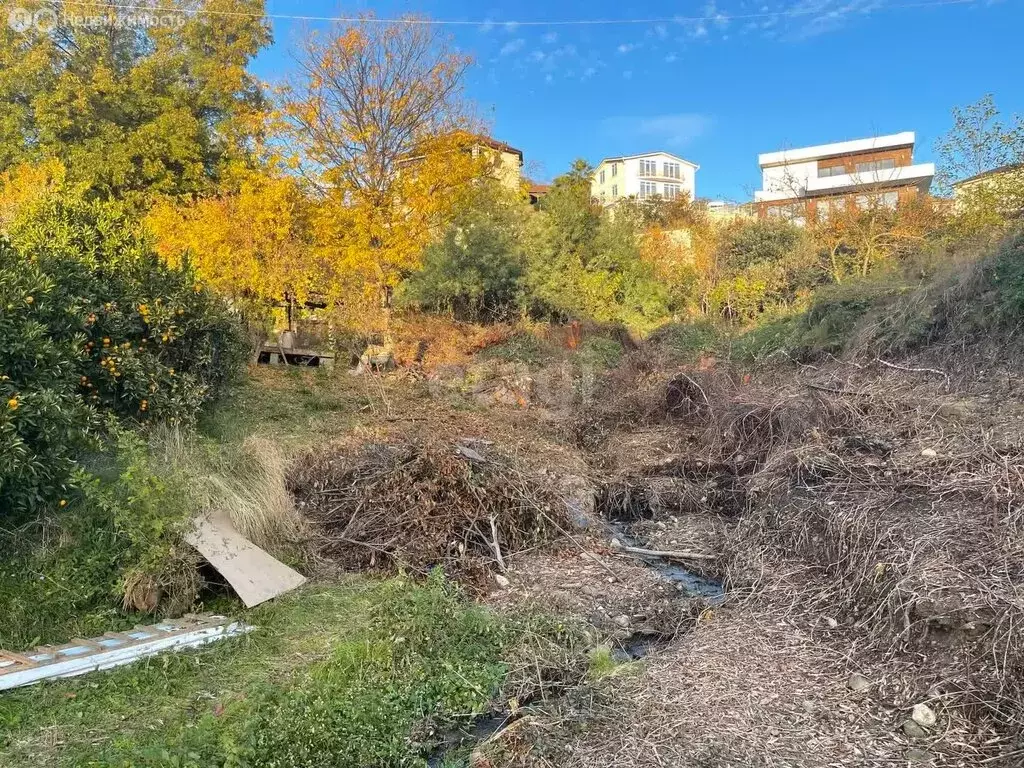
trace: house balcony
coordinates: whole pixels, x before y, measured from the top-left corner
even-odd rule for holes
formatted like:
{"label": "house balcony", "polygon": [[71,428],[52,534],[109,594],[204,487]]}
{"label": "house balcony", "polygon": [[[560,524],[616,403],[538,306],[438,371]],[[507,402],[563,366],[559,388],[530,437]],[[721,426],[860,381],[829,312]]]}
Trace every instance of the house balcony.
{"label": "house balcony", "polygon": [[914,185],[927,192],[935,172],[935,165],[931,163],[922,163],[907,166],[856,173],[835,175],[826,177],[812,177],[807,180],[805,194],[810,195],[836,194],[883,187]]}
{"label": "house balcony", "polygon": [[822,177],[815,176],[798,180],[794,179],[792,184],[781,188],[755,191],[755,202],[769,202],[824,195],[852,193],[856,191],[890,187],[915,185],[924,193],[928,190],[935,172],[934,163],[922,163],[907,166],[863,172]]}

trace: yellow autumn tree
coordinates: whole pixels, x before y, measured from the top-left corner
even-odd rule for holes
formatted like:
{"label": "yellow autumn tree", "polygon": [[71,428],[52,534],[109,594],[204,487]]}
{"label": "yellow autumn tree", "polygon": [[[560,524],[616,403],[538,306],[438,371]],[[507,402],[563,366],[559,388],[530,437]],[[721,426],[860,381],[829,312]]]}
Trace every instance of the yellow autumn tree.
{"label": "yellow autumn tree", "polygon": [[335,29],[328,37],[312,36],[306,40],[301,67],[301,81],[292,87],[285,109],[305,176],[315,181],[322,199],[317,221],[318,244],[335,278],[331,285],[336,300],[368,323],[370,307],[390,307],[391,291],[402,277],[418,267],[425,245],[442,230],[493,160],[473,132],[462,101],[462,78],[471,60],[457,52],[436,26],[424,23],[375,24],[370,16],[359,22]]}
{"label": "yellow autumn tree", "polygon": [[329,278],[313,247],[314,207],[296,177],[260,172],[250,172],[242,177],[235,192],[184,202],[169,198],[157,201],[146,218],[146,225],[155,237],[157,250],[164,259],[175,266],[187,260],[203,281],[221,293],[237,300],[250,300],[266,305],[288,298],[303,302],[312,296],[319,295]]}
{"label": "yellow autumn tree", "polygon": [[0,174],[0,231],[4,231],[23,209],[34,202],[66,188],[66,172],[62,163],[55,159],[48,159],[37,164],[27,163],[19,163]]}

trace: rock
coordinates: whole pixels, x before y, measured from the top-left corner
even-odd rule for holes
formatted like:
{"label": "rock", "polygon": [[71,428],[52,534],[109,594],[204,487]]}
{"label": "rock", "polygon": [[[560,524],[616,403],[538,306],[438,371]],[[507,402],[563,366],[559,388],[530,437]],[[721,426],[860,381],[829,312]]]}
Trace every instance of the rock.
{"label": "rock", "polygon": [[508,578],[501,574],[495,574],[495,580],[499,587],[503,589],[507,589],[511,586],[511,582]]}
{"label": "rock", "polygon": [[938,453],[934,449],[930,448],[926,448],[921,451],[921,456],[929,458],[937,457]]}
{"label": "rock", "polygon": [[847,683],[848,687],[855,692],[862,692],[866,690],[871,686],[871,682],[865,677],[857,673],[851,673]]}
{"label": "rock", "polygon": [[934,711],[930,707],[925,704],[915,704],[912,710],[911,718],[915,723],[924,728],[931,728],[936,724],[937,718]]}
{"label": "rock", "polygon": [[369,345],[362,354],[358,365],[356,369],[356,373],[364,373],[370,371],[387,371],[395,368],[395,363],[393,351],[391,347],[386,345]]}
{"label": "rock", "polygon": [[907,760],[912,763],[929,763],[932,759],[932,755],[928,752],[924,750],[916,748],[909,749],[906,754]]}
{"label": "rock", "polygon": [[616,538],[612,538],[610,542],[610,546],[614,549],[617,549],[621,547],[621,542]]}
{"label": "rock", "polygon": [[903,732],[910,738],[925,738],[928,734],[926,730],[912,720],[907,720],[903,723],[902,728]]}
{"label": "rock", "polygon": [[838,626],[838,621],[834,618],[827,616],[824,618],[827,625],[830,629],[836,629]]}
{"label": "rock", "polygon": [[816,707],[815,703],[811,700],[807,699],[802,702],[803,709],[808,713],[812,713],[816,711]]}
{"label": "rock", "polygon": [[629,617],[623,614],[618,615],[613,618],[614,623],[621,627],[626,628],[629,626],[630,622]]}

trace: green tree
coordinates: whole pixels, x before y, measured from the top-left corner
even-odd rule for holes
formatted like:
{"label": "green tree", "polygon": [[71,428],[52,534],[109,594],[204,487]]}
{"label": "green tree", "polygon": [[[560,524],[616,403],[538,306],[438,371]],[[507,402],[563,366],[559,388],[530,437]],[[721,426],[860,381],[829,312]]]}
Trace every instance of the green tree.
{"label": "green tree", "polygon": [[[269,27],[263,17],[263,0],[181,0],[153,6],[152,13],[164,21],[148,26],[133,23],[127,14],[140,15],[139,8],[104,0],[85,5],[21,0],[0,7],[4,19],[14,4],[30,10],[52,8],[57,24],[51,29],[17,30],[5,24],[0,32],[0,100],[5,106],[0,116],[0,173],[16,163],[58,159],[66,166],[69,182],[84,182],[95,197],[143,200],[154,194],[201,194],[229,174],[234,163],[243,163],[259,137],[265,116],[262,89],[246,68],[253,56],[270,41]],[[85,16],[104,23],[71,24],[68,19]]]}
{"label": "green tree", "polygon": [[477,191],[467,208],[459,212],[440,240],[426,249],[421,270],[410,276],[401,287],[399,298],[401,302],[436,311],[450,311],[460,320],[494,320],[508,318],[518,310],[525,263],[523,234],[526,218],[530,213],[525,204],[511,195],[498,183],[484,183]]}
{"label": "green tree", "polygon": [[640,257],[640,240],[643,230],[643,217],[627,205],[620,211],[603,210],[592,198],[590,191],[592,170],[583,160],[577,160],[567,173],[556,179],[550,192],[543,198],[539,215],[533,218],[529,232],[527,277],[530,307],[534,313],[564,318],[577,317],[620,322],[645,331],[667,314],[666,292],[656,279],[653,266]]}

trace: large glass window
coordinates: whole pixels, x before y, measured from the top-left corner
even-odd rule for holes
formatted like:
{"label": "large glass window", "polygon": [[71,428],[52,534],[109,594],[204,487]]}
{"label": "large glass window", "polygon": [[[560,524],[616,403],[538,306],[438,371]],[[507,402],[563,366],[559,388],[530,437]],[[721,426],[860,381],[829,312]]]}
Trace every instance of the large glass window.
{"label": "large glass window", "polygon": [[818,167],[818,178],[824,178],[846,174],[845,166],[841,165],[835,165],[837,166],[823,167]]}
{"label": "large glass window", "polygon": [[895,168],[895,161],[892,157],[878,160],[861,162],[855,163],[855,169],[857,173],[869,173],[884,170],[890,170]]}
{"label": "large glass window", "polygon": [[640,182],[640,191],[639,198],[647,198],[656,196],[657,192],[657,185],[653,182]]}
{"label": "large glass window", "polygon": [[665,178],[681,179],[681,169],[679,163],[665,162],[663,165],[663,174]]}
{"label": "large glass window", "polygon": [[605,182],[605,171],[601,169],[599,176],[599,181],[602,186]]}
{"label": "large glass window", "polygon": [[617,170],[618,164],[616,163],[612,163],[611,166],[611,176],[616,178],[617,174]]}
{"label": "large glass window", "polygon": [[617,185],[613,184],[611,188],[611,193],[613,197],[617,196],[618,194],[618,189]]}
{"label": "large glass window", "polygon": [[657,164],[655,160],[651,159],[640,159],[640,176],[657,176]]}
{"label": "large glass window", "polygon": [[664,186],[664,195],[665,199],[677,199],[681,194],[681,184],[674,184],[666,183]]}

